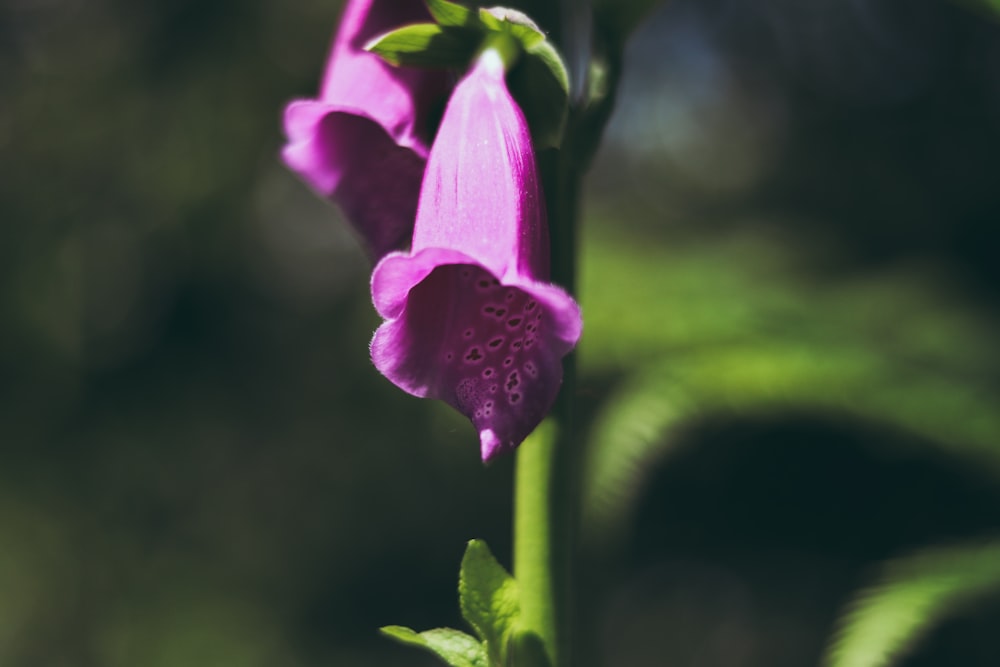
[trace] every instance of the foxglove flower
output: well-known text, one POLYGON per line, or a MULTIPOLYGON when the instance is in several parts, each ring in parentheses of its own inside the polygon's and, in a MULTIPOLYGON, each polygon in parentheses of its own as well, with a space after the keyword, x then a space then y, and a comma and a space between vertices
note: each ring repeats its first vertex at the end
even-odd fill
POLYGON ((479 433, 484 462, 516 447, 540 422, 552 406, 562 380, 561 358, 574 347, 582 331, 580 308, 564 290, 547 282, 549 254, 547 229, 534 154, 526 119, 506 88, 503 63, 496 51, 486 50, 456 88, 447 107, 430 154, 420 194, 411 251, 388 254, 373 270, 372 290, 375 307, 385 320, 375 335, 370 349, 375 366, 391 381, 412 395, 442 399, 469 418, 479 433))
POLYGON ((284 127, 289 140, 282 153, 284 161, 317 191, 337 203, 363 239, 375 260, 390 250, 404 248, 409 244, 422 175, 432 136, 432 124, 435 107, 439 113, 449 89, 446 73, 391 66, 363 48, 370 39, 406 24, 430 19, 422 0, 348 0, 329 59, 318 99, 293 101, 285 110, 284 127))

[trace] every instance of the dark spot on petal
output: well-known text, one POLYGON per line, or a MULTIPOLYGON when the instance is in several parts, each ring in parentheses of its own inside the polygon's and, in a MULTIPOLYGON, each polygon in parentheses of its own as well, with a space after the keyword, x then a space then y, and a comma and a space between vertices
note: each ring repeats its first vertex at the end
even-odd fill
POLYGON ((465 338, 471 338, 474 334, 474 330, 473 328, 469 328, 465 330, 463 334, 465 338))
POLYGON ((491 368, 486 368, 482 373, 482 377, 487 378, 491 377, 494 373, 494 370, 491 368))
POLYGON ((502 337, 497 337, 489 341, 488 345, 491 349, 495 349, 501 346, 505 339, 502 337))
POLYGON ((511 345, 511 349, 515 351, 521 350, 522 346, 522 340, 520 339, 516 339, 518 340, 513 341, 511 345))
POLYGON ((525 307, 525 311, 530 311, 534 310, 537 305, 537 303, 533 300, 529 300, 525 307))
POLYGON ((470 363, 475 363, 480 361, 484 358, 480 351, 478 347, 473 347, 466 353, 465 360, 470 363))
POLYGON ((522 322, 522 318, 518 317, 510 318, 507 323, 508 327, 513 328, 517 328, 520 324, 522 322))
POLYGON ((483 308, 483 312, 486 313, 491 314, 495 312, 495 307, 491 305, 488 305, 483 308))
POLYGON ((515 392, 516 393, 511 393, 509 396, 509 402, 512 404, 519 402, 521 396, 519 393, 515 392))
POLYGON ((505 386, 506 390, 510 391, 517 387, 520 383, 519 375, 517 371, 513 371, 508 377, 505 386))
POLYGON ((511 366, 514 360, 513 357, 508 357, 504 359, 503 364, 505 366, 511 366))
POLYGON ((507 310, 504 308, 497 308, 495 314, 497 318, 501 318, 506 314, 507 310))

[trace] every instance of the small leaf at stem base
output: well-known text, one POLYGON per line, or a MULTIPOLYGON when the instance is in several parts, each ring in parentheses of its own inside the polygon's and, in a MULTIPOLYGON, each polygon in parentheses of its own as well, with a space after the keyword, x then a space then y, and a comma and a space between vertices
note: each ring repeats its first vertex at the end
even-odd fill
POLYGON ((506 664, 508 641, 520 615, 519 589, 516 582, 504 568, 496 561, 485 542, 473 539, 468 545, 461 566, 459 586, 460 607, 464 618, 474 629, 479 637, 484 641, 491 664, 500 665, 506 664))
POLYGON ((384 635, 402 643, 423 648, 435 654, 451 667, 490 667, 484 647, 479 641, 463 632, 449 628, 438 628, 419 633, 402 626, 386 626, 380 629, 384 635))

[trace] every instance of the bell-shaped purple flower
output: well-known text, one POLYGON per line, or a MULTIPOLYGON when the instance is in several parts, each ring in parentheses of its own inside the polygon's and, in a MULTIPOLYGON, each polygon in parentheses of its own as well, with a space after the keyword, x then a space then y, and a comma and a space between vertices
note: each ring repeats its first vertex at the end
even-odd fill
POLYGON ((370 39, 406 24, 429 20, 430 16, 422 0, 348 0, 329 59, 318 99, 294 101, 287 106, 283 119, 288 142, 282 152, 283 160, 318 192, 337 203, 365 242, 371 255, 377 259, 389 251, 409 246, 423 170, 431 141, 434 111, 439 112, 450 87, 445 72, 391 66, 363 48, 370 39))
POLYGON ((549 255, 547 225, 527 120, 507 90, 503 63, 496 51, 486 50, 453 92, 429 157, 423 182, 410 253, 392 252, 376 266, 371 280, 374 305, 385 321, 376 332, 370 349, 375 366, 391 381, 412 395, 442 399, 468 417, 479 433, 484 462, 520 444, 550 410, 562 381, 561 359, 574 347, 582 331, 580 308, 564 290, 547 282, 549 255))

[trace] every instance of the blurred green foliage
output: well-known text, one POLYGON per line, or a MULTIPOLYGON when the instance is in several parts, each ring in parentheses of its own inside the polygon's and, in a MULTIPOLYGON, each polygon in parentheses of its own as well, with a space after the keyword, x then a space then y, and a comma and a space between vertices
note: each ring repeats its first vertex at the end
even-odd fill
POLYGON ((912 651, 914 642, 943 616, 969 606, 985 597, 997 594, 1000 589, 1000 545, 996 541, 933 549, 888 563, 877 585, 861 595, 847 616, 842 630, 831 647, 825 663, 834 667, 880 667, 893 664, 908 650, 912 651))
POLYGON ((592 317, 588 311, 588 337, 581 350, 585 367, 597 371, 623 367, 641 369, 604 410, 591 435, 584 484, 584 531, 599 540, 603 531, 615 531, 629 512, 628 502, 640 496, 640 479, 663 461, 673 443, 669 433, 704 413, 818 409, 891 424, 931 439, 955 456, 971 460, 1000 474, 1000 414, 994 408, 1000 401, 994 385, 998 370, 992 323, 949 300, 926 275, 912 269, 831 285, 796 282, 794 263, 809 263, 806 256, 784 257, 780 245, 759 235, 682 243, 666 251, 600 228, 589 239, 582 293, 587 304, 598 304, 592 317))
MULTIPOLYGON (((501 559, 510 551, 510 461, 482 469, 471 428, 446 409, 402 395, 372 370, 365 349, 377 321, 368 301, 365 261, 333 209, 321 203, 278 165, 281 107, 289 98, 313 94, 338 13, 337 3, 96 1, 63 0, 0 6, 0 635, 0 663, 16 665, 435 665, 377 636, 379 625, 463 627, 454 603, 455 573, 468 538, 484 537, 501 559)), ((818 661, 841 606, 886 557, 997 532, 1000 522, 996 477, 998 385, 995 156, 998 151, 997 26, 944 1, 913 3, 904 17, 882 3, 811 33, 812 20, 777 0, 761 4, 672 2, 629 52, 619 111, 589 184, 582 250, 582 417, 598 429, 607 527, 624 540, 615 550, 581 553, 580 631, 584 662, 643 667, 701 655, 704 665, 795 666, 818 661), (622 396, 645 397, 629 416, 622 396)), ((993 665, 996 610, 986 607, 928 634, 908 664, 993 665)))
MULTIPOLYGON (((901 432, 922 436, 919 445, 941 447, 946 456, 983 469, 1000 483, 1000 416, 994 336, 989 321, 953 304, 913 268, 838 286, 832 295, 827 285, 795 284, 790 258, 760 236, 707 244, 684 242, 668 251, 650 251, 642 242, 601 229, 592 232, 582 292, 604 308, 593 318, 582 356, 589 366, 637 369, 604 405, 590 433, 582 483, 582 536, 585 547, 605 563, 633 539, 629 525, 653 473, 675 457, 686 427, 694 421, 720 415, 815 411, 897 427, 901 432)), ((855 667, 882 667, 895 663, 917 639, 943 617, 997 592, 1000 563, 995 547, 973 546, 930 553, 892 567, 877 589, 868 593, 847 616, 827 664, 855 667)), ((897 449, 892 434, 880 446, 897 449)))

